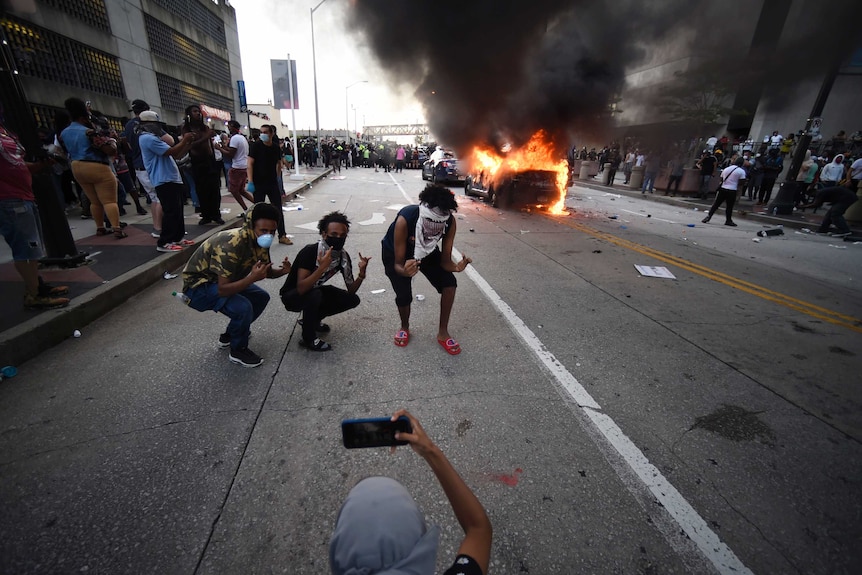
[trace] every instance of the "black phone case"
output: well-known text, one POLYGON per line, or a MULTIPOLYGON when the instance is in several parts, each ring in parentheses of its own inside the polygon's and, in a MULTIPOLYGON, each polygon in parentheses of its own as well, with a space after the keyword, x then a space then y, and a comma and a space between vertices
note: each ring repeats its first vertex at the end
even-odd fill
POLYGON ((393 422, 389 417, 377 418, 343 420, 342 425, 342 436, 344 447, 349 449, 401 445, 408 445, 406 441, 399 441, 395 439, 395 431, 413 432, 409 420, 404 416, 393 422))

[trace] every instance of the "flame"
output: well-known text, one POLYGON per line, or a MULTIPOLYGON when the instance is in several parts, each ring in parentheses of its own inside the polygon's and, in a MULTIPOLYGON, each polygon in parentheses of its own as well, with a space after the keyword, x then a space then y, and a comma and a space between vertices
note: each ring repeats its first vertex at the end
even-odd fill
POLYGON ((475 147, 472 153, 472 166, 477 171, 486 171, 492 178, 503 168, 508 171, 517 172, 527 170, 541 170, 557 172, 556 181, 559 197, 548 209, 550 213, 558 215, 566 214, 565 202, 569 171, 568 163, 565 159, 555 160, 554 146, 548 141, 545 131, 539 129, 522 148, 509 151, 506 155, 501 155, 491 148, 480 146, 475 147))

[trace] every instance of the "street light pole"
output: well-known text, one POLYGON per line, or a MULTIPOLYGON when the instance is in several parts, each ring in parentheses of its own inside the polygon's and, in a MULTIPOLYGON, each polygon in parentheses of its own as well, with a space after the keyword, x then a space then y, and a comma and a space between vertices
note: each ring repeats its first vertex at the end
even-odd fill
POLYGON ((346 144, 349 143, 349 113, 348 96, 348 92, 349 88, 362 83, 368 83, 368 80, 362 80, 353 83, 345 87, 345 111, 346 117, 345 132, 345 136, 346 144))
POLYGON ((310 9, 311 23, 312 54, 313 56, 313 74, 314 94, 315 110, 316 136, 315 149, 317 153, 317 158, 320 159, 320 134, 319 119, 318 94, 316 68, 316 58, 314 32, 314 26, 313 13, 327 0, 321 0, 317 5, 310 9))

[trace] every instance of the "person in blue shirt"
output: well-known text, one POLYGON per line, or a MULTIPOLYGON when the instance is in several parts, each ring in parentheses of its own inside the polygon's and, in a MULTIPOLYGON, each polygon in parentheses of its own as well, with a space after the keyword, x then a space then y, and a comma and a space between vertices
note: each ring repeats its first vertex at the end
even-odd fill
POLYGON ((118 153, 116 140, 98 131, 91 121, 89 111, 85 102, 77 98, 69 98, 63 103, 72 120, 71 124, 61 132, 61 139, 69 158, 73 175, 91 203, 91 214, 97 227, 96 235, 106 235, 110 233, 104 226, 105 215, 112 226, 115 237, 119 239, 127 237, 120 225, 117 198, 117 178, 111 168, 112 158, 118 153))
POLYGON ((149 110, 141 113, 139 117, 140 122, 138 143, 141 150, 143 162, 150 181, 155 189, 163 211, 161 232, 157 244, 157 251, 164 252, 181 251, 185 246, 194 245, 192 241, 184 239, 185 232, 183 208, 184 186, 175 158, 179 158, 186 154, 194 141, 195 136, 192 132, 184 134, 178 143, 173 143, 173 138, 165 132, 164 126, 157 113, 149 110))

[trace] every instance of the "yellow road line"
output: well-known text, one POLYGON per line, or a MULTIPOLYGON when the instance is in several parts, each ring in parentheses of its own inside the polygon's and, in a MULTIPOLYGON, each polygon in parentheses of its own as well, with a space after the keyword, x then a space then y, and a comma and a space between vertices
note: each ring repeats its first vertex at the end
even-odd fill
POLYGON ((769 289, 667 253, 597 230, 579 222, 574 222, 563 218, 547 216, 562 224, 597 238, 686 270, 730 287, 750 294, 838 326, 862 333, 862 319, 837 312, 769 289))

